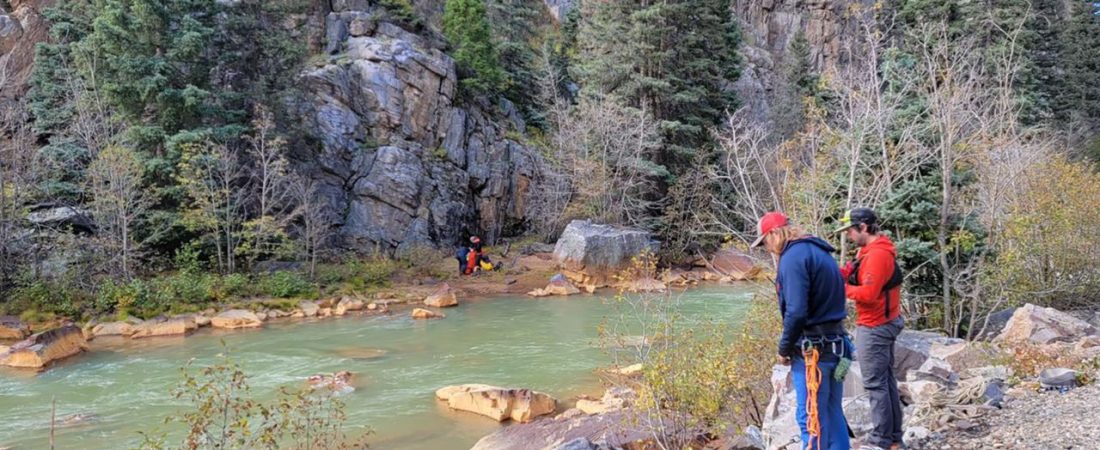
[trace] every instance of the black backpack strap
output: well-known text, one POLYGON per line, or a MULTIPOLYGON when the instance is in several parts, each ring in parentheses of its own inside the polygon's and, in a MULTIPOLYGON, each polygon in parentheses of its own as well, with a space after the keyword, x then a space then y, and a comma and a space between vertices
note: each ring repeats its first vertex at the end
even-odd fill
POLYGON ((890 300, 889 293, 895 288, 901 285, 904 278, 895 256, 894 261, 894 269, 891 277, 883 287, 883 291, 885 299, 885 317, 888 321, 890 317, 890 300))
MULTIPOLYGON (((895 256, 894 261, 894 269, 890 278, 884 286, 882 292, 885 299, 884 305, 885 313, 885 318, 889 319, 890 315, 890 299, 889 295, 892 290, 902 284, 904 278, 895 256)), ((858 275, 860 267, 862 263, 863 257, 854 260, 851 273, 849 275, 848 284, 860 286, 858 275)))

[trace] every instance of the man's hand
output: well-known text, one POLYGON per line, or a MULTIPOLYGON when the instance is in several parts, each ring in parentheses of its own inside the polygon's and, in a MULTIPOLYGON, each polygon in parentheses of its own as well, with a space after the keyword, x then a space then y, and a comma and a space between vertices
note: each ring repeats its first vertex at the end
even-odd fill
POLYGON ((791 364, 791 360, 790 357, 785 356, 781 355, 777 355, 777 363, 781 365, 787 366, 791 364))

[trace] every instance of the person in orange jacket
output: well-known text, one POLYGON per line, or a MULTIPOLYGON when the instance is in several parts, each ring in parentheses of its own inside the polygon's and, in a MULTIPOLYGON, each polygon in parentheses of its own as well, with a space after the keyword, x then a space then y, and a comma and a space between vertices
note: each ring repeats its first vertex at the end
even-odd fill
POLYGON ((478 236, 472 236, 470 239, 470 245, 460 247, 455 256, 459 264, 459 274, 471 275, 479 268, 480 262, 484 259, 482 243, 478 236))
POLYGON ((869 396, 873 429, 863 449, 868 450, 896 448, 902 444, 902 410, 894 370, 894 343, 904 327, 904 320, 901 316, 900 300, 902 275, 896 261, 897 252, 892 241, 880 232, 878 219, 873 210, 866 208, 854 208, 846 213, 837 232, 845 232, 847 239, 859 247, 855 260, 840 269, 846 283, 845 296, 855 303, 857 313, 856 352, 863 378, 864 387, 869 396))

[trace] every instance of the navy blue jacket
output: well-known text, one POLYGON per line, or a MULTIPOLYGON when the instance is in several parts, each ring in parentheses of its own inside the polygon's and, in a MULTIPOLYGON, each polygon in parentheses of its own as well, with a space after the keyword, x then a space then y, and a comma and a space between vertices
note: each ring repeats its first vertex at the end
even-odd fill
POLYGON ((778 347, 778 355, 793 356, 800 354, 800 350, 797 346, 805 328, 810 326, 838 321, 846 318, 845 299, 845 284, 836 261, 830 256, 835 249, 818 237, 809 236, 787 242, 779 260, 776 282, 780 310, 783 318, 783 330, 778 347))

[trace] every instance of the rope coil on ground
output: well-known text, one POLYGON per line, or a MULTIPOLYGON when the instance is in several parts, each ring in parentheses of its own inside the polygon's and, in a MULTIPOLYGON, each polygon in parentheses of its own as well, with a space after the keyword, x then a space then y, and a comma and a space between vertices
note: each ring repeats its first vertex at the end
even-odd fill
POLYGON ((952 422, 963 420, 975 420, 985 415, 992 407, 983 404, 984 394, 992 380, 984 377, 974 377, 961 380, 956 388, 950 390, 940 386, 927 402, 919 403, 914 413, 913 422, 925 425, 930 431, 942 431, 948 428, 952 422))

